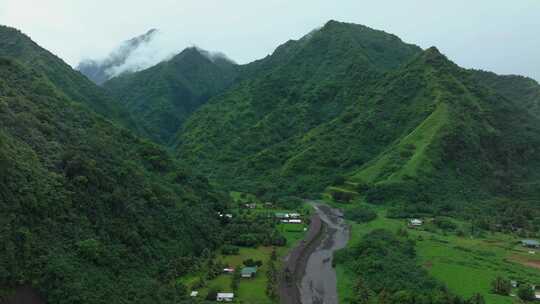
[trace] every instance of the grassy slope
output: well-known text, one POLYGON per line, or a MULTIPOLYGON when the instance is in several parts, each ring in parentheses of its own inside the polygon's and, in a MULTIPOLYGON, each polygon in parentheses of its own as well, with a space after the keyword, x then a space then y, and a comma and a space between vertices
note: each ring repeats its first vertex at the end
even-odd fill
MULTIPOLYGON (((480 238, 458 237, 452 234, 446 235, 424 231, 408 230, 410 235, 413 239, 421 236, 422 240, 417 240, 416 247, 421 263, 434 277, 448 286, 451 291, 464 297, 469 297, 476 292, 483 294, 488 304, 502 304, 513 303, 512 298, 495 295, 490 293, 490 283, 498 275, 513 279, 527 281, 532 283, 540 281, 540 270, 524 266, 510 261, 519 257, 532 259, 517 244, 518 238, 500 234, 489 234, 480 238)), ((376 220, 365 224, 350 223, 352 227, 352 237, 347 247, 355 246, 364 234, 376 229, 387 229, 395 232, 407 224, 402 220, 389 219, 385 217, 386 210, 382 207, 371 207, 376 209, 379 216, 376 220)), ((338 290, 341 303, 350 296, 355 279, 352 273, 341 265, 337 265, 336 270, 338 277, 338 290)), ((343 208, 348 205, 337 205, 343 208)), ((467 224, 457 222, 462 226, 467 224)))

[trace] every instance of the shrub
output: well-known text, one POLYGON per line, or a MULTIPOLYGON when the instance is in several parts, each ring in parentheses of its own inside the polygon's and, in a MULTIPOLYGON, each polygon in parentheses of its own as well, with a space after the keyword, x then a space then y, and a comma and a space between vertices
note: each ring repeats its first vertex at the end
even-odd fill
POLYGON ((433 223, 439 228, 443 230, 455 230, 457 227, 457 225, 450 220, 446 218, 440 217, 438 217, 434 219, 433 223))
POLYGON ((520 299, 524 301, 534 301, 535 299, 535 292, 532 286, 528 284, 523 284, 519 287, 517 295, 520 299))
POLYGON ((510 281, 501 277, 497 277, 492 281, 491 286, 491 290, 493 293, 506 296, 510 294, 512 286, 510 281))
POLYGON ((358 223, 364 223, 369 222, 377 218, 377 213, 370 209, 365 207, 361 207, 359 206, 345 211, 345 218, 354 221, 358 223))
POLYGON ((224 255, 236 255, 239 253, 239 249, 237 246, 229 245, 224 245, 221 250, 221 253, 224 255))
POLYGON ((261 260, 254 260, 250 258, 251 259, 244 260, 243 263, 245 266, 250 267, 261 267, 263 263, 262 262, 261 260))

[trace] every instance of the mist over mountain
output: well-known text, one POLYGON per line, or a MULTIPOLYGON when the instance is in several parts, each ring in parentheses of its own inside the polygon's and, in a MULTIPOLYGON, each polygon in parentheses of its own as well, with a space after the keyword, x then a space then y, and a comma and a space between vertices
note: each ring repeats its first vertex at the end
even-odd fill
POLYGON ((145 136, 158 143, 168 145, 189 116, 212 97, 222 92, 233 84, 238 75, 238 66, 221 53, 214 53, 195 47, 190 47, 171 58, 152 67, 138 72, 123 74, 104 83, 103 87, 126 109, 137 122, 138 130, 145 136))
POLYGON ((87 59, 80 62, 76 69, 98 84, 102 84, 109 79, 124 72, 132 72, 146 68, 148 64, 135 64, 133 58, 138 56, 136 51, 151 43, 159 32, 157 29, 152 29, 144 34, 131 39, 124 42, 103 59, 87 59))

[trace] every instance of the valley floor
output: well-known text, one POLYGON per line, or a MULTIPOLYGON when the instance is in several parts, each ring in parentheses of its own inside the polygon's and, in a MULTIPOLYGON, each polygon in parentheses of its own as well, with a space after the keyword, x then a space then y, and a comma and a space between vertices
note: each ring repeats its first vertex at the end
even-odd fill
MULTIPOLYGON (((522 247, 517 237, 499 233, 490 233, 486 232, 474 237, 469 235, 459 236, 453 232, 447 232, 435 229, 429 225, 429 218, 424 227, 417 229, 407 229, 409 236, 416 241, 416 250, 421 264, 430 274, 449 288, 451 292, 466 298, 478 293, 483 295, 488 304, 509 304, 517 301, 517 297, 496 295, 490 292, 491 282, 498 276, 521 282, 540 283, 540 252, 531 251, 522 247)), ((387 229, 395 232, 408 226, 405 220, 387 218, 385 208, 369 206, 376 209, 378 217, 371 222, 362 224, 350 221, 352 231, 351 240, 347 247, 355 246, 365 234, 376 229, 387 229)), ((342 265, 337 264, 336 268, 338 279, 339 303, 348 303, 352 295, 355 277, 342 265)), ((467 224, 452 220, 460 227, 465 228, 467 224)), ((348 209, 348 205, 338 205, 342 208, 348 209)))

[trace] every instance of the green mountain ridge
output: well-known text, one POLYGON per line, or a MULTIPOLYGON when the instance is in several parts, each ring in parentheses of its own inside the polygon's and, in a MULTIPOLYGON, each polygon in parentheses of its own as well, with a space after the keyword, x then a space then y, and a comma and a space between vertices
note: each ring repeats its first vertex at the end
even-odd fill
POLYGON ((161 144, 168 145, 181 127, 183 123, 188 117, 211 97, 221 93, 233 83, 237 75, 237 65, 223 57, 212 57, 204 51, 193 47, 185 50, 171 59, 145 70, 120 76, 107 81, 104 86, 123 106, 129 110, 142 134, 151 139, 161 144))
POLYGON ((94 111, 120 124, 129 128, 136 129, 136 126, 126 110, 111 99, 109 95, 80 73, 74 70, 62 60, 38 45, 27 36, 16 29, 0 25, 0 56, 13 58, 25 64, 30 65, 35 69, 45 75, 54 85, 62 90, 67 96, 73 100, 84 104, 94 111))
POLYGON ((12 287, 23 285, 32 286, 50 303, 109 303, 113 302, 174 303, 181 294, 172 280, 197 262, 196 256, 217 246, 219 238, 219 224, 215 217, 214 208, 218 208, 221 197, 209 187, 205 179, 197 176, 181 166, 157 145, 140 139, 125 129, 119 127, 74 101, 41 72, 41 67, 29 63, 23 64, 11 58, 0 57, 0 246, 0 298, 12 287))
POLYGON ((522 104, 535 102, 534 95, 501 91, 501 86, 479 81, 479 72, 464 70, 450 61, 435 48, 424 50, 408 45, 391 35, 361 26, 330 21, 325 27, 297 41, 291 41, 278 48, 273 55, 255 63, 250 77, 211 101, 190 117, 179 134, 177 148, 179 158, 203 173, 217 184, 230 188, 259 193, 315 196, 343 176, 354 184, 368 185, 369 198, 375 201, 385 200, 463 203, 495 197, 535 197, 539 190, 534 187, 537 177, 539 121, 525 110, 522 104))

